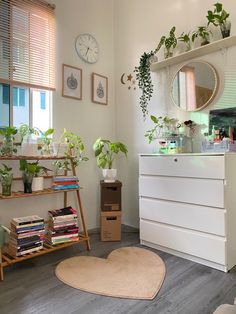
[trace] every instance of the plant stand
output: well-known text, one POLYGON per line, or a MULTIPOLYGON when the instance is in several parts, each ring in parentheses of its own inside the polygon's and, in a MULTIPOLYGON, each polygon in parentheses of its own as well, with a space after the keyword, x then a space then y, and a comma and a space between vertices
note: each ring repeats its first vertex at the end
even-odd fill
MULTIPOLYGON (((54 190, 50 188, 39 191, 26 194, 21 191, 12 193, 11 196, 4 196, 0 194, 0 200, 9 200, 17 198, 21 198, 32 197, 42 195, 40 196, 51 194, 60 193, 64 193, 64 206, 67 207, 67 192, 75 192, 77 197, 78 205, 78 213, 80 216, 83 230, 79 234, 79 240, 74 242, 65 243, 54 246, 44 243, 43 249, 33 253, 29 253, 19 257, 12 256, 7 252, 7 248, 3 250, 0 249, 0 280, 4 280, 4 272, 3 274, 4 267, 38 256, 46 254, 57 250, 77 244, 81 242, 85 242, 87 250, 91 250, 90 241, 87 230, 82 204, 80 196, 80 189, 82 188, 59 190, 54 190)), ((65 159, 65 157, 41 156, 30 156, 14 156, 10 157, 0 157, 0 161, 3 160, 19 160, 23 159, 32 160, 56 160, 65 159)), ((75 167, 73 165, 73 156, 71 159, 71 167, 73 175, 76 175, 75 167)), ((18 177, 14 179, 19 179, 18 177)))

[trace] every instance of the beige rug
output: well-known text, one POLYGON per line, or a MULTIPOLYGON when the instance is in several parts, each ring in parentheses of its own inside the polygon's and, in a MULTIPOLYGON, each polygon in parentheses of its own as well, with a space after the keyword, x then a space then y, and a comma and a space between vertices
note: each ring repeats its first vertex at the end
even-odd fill
POLYGON ((165 265, 162 259, 156 254, 145 249, 134 247, 125 247, 112 251, 106 259, 103 259, 95 257, 85 256, 74 257, 65 260, 58 265, 56 269, 56 276, 64 283, 81 290, 97 294, 114 297, 138 299, 153 299, 161 288, 165 275, 165 265))

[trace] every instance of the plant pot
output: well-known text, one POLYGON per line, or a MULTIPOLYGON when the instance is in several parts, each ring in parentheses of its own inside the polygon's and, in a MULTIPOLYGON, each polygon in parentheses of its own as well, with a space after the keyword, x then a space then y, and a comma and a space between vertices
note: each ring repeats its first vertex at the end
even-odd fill
POLYGON ((2 188, 2 195, 5 196, 10 196, 11 194, 11 190, 13 175, 11 174, 6 176, 5 176, 1 178, 2 188))
POLYGON ((44 188, 44 177, 34 177, 32 183, 32 191, 42 191, 44 188))
POLYGON ((22 175, 23 182, 24 186, 24 193, 32 193, 32 183, 34 175, 35 174, 29 173, 25 173, 25 171, 22 175))
POLYGON ((224 22, 226 23, 220 24, 221 33, 223 38, 229 37, 230 35, 231 26, 231 22, 229 21, 224 22))
POLYGON ((51 154, 51 145, 44 144, 42 147, 41 154, 44 156, 50 156, 51 154))
POLYGON ((104 182, 115 182, 116 180, 117 173, 117 169, 102 169, 103 176, 104 178, 104 182))
POLYGON ((201 46, 204 46, 210 43, 211 42, 207 39, 203 40, 202 39, 201 46))
POLYGON ((3 142, 1 148, 1 155, 4 156, 10 156, 8 157, 12 156, 15 151, 14 149, 14 145, 13 140, 14 140, 13 136, 6 136, 3 138, 3 142))
POLYGON ((173 57, 173 47, 168 48, 168 50, 165 46, 164 53, 164 58, 166 59, 172 57, 173 57))

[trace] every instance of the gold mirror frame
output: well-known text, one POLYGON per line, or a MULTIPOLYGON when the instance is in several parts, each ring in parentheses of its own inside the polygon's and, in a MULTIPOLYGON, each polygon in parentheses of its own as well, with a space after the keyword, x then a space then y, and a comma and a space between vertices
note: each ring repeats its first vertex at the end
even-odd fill
POLYGON ((194 61, 189 61, 179 67, 178 71, 175 74, 172 80, 171 87, 171 92, 170 90, 172 100, 176 107, 185 112, 192 112, 199 111, 203 109, 209 105, 212 102, 216 95, 218 91, 219 85, 219 81, 217 73, 215 68, 209 63, 205 61, 199 60, 192 60, 194 61), (174 82, 179 72, 185 67, 189 67, 195 63, 203 65, 205 65, 209 68, 211 69, 214 79, 214 87, 212 93, 212 94, 208 100, 202 105, 199 108, 198 105, 196 109, 189 110, 182 108, 177 104, 175 99, 174 98, 174 91, 173 93, 174 87, 174 82))

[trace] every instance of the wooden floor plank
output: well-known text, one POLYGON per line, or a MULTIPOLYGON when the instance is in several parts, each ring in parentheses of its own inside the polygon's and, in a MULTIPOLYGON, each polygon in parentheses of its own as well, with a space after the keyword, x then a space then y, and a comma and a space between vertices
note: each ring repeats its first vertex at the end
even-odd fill
POLYGON ((6 267, 4 270, 5 274, 4 281, 0 283, 0 314, 65 314, 140 314, 211 314, 218 305, 222 303, 233 303, 233 299, 236 295, 236 267, 228 273, 221 272, 199 264, 152 249, 150 250, 159 254, 165 262, 167 271, 166 277, 163 285, 160 291, 153 301, 121 299, 101 296, 83 292, 72 288, 59 281, 55 275, 55 268, 58 263, 66 258, 78 255, 95 256, 104 258, 113 250, 120 247, 129 246, 139 246, 139 236, 136 230, 125 226, 123 229, 121 242, 101 242, 97 233, 91 234, 91 241, 92 251, 87 251, 85 245, 80 244, 68 247, 62 250, 58 251, 6 267))

